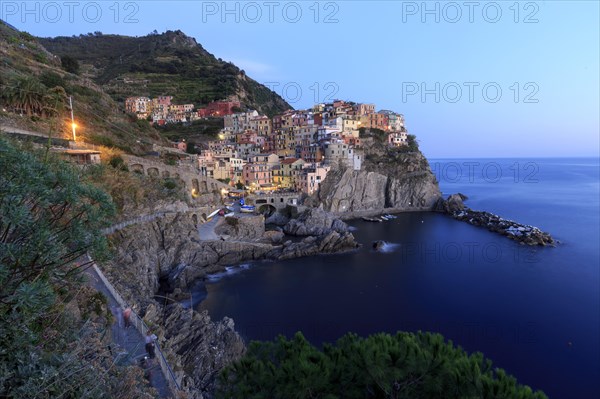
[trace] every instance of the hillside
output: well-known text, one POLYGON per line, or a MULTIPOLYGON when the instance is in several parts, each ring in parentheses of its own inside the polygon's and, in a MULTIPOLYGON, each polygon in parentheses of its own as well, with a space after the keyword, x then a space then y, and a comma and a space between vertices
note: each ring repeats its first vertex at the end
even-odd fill
POLYGON ((0 106, 0 124, 50 134, 55 137, 71 138, 71 127, 68 97, 72 95, 74 107, 78 139, 91 143, 119 148, 125 152, 142 153, 151 148, 151 144, 166 144, 165 140, 145 121, 139 121, 123 112, 122 107, 98 85, 88 78, 67 71, 60 57, 48 51, 36 38, 25 32, 21 32, 0 21, 0 106))
POLYGON ((268 115, 272 115, 291 108, 279 95, 245 75, 245 72, 234 65, 216 58, 193 39, 180 31, 168 31, 162 34, 152 34, 141 37, 132 37, 117 35, 106 35, 99 33, 71 37, 39 38, 40 42, 51 52, 61 57, 68 56, 77 59, 82 67, 82 74, 104 88, 116 101, 121 102, 128 96, 140 95, 154 97, 160 95, 174 95, 174 103, 193 103, 197 106, 216 100, 231 99, 239 100, 244 106, 268 115))

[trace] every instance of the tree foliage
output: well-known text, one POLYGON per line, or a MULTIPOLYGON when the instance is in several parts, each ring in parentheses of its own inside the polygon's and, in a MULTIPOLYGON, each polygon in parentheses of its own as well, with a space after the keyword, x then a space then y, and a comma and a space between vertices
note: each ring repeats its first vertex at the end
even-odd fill
POLYGON ((112 319, 103 295, 81 283, 80 270, 88 264, 81 256, 88 252, 98 260, 107 255, 106 241, 100 230, 110 222, 114 209, 110 197, 99 189, 80 180, 82 171, 42 153, 31 153, 0 138, 0 398, 80 398, 84 397, 107 398, 154 397, 135 368, 121 366, 122 357, 115 356, 105 333, 112 319))
POLYGON ((252 342, 247 353, 241 360, 225 369, 220 376, 217 397, 222 398, 266 399, 343 398, 357 399, 374 398, 483 398, 546 398, 542 392, 534 392, 527 386, 518 385, 515 379, 500 369, 493 368, 491 361, 486 359, 479 353, 469 355, 438 334, 400 332, 395 335, 378 334, 363 338, 351 333, 344 336, 335 345, 325 344, 322 351, 313 346, 298 332, 290 341, 281 336, 273 342, 252 342))
POLYGON ((0 101, 10 109, 15 111, 24 113, 30 116, 34 115, 48 117, 55 116, 64 110, 67 100, 66 92, 62 86, 57 86, 49 89, 34 76, 20 75, 12 75, 4 86, 0 95, 0 101))
POLYGON ((0 310, 7 306, 14 306, 22 297, 19 293, 26 292, 29 284, 53 283, 61 281, 79 270, 74 261, 88 252, 98 259, 106 255, 106 240, 99 230, 109 224, 114 209, 110 197, 102 191, 90 185, 79 183, 78 171, 63 162, 55 160, 44 162, 34 155, 20 150, 4 140, 0 141, 0 310))
POLYGON ((77 74, 79 73, 79 68, 80 68, 78 60, 68 55, 65 55, 61 57, 61 63, 64 70, 70 73, 77 74))

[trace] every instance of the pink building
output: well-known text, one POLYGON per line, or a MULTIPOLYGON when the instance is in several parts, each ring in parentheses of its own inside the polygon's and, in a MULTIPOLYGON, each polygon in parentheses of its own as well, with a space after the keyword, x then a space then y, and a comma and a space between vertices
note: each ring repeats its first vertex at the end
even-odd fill
POLYGON ((243 176, 244 184, 249 187, 254 187, 254 189, 259 189, 263 185, 268 185, 272 184, 272 171, 270 166, 266 163, 247 163, 243 168, 243 176))
POLYGON ((171 102, 173 98, 172 96, 158 96, 155 100, 157 104, 168 106, 171 105, 171 102))
POLYGON ((256 131, 250 130, 246 130, 245 132, 240 134, 236 135, 236 142, 240 143, 245 142, 250 142, 254 144, 258 144, 258 134, 256 131))
POLYGON ((305 193, 311 195, 317 191, 322 181, 324 181, 330 168, 328 167, 312 167, 303 169, 297 181, 296 185, 296 189, 305 193))

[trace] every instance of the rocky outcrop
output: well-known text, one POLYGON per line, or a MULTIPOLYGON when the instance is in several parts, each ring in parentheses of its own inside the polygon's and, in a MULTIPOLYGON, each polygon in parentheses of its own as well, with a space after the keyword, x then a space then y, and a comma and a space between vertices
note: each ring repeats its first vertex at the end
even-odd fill
POLYGON ((344 233, 348 232, 348 225, 330 213, 326 212, 321 209, 315 208, 307 208, 296 217, 290 220, 283 228, 283 230, 286 234, 296 236, 320 236, 329 234, 331 231, 335 231, 339 233, 344 233))
POLYGON ((316 207, 321 206, 324 210, 329 211, 345 219, 382 213, 387 210, 400 211, 425 210, 431 210, 441 196, 436 178, 430 170, 428 162, 421 153, 368 153, 363 170, 357 171, 341 167, 330 171, 317 192, 304 203, 316 207))
POLYGON ((378 241, 374 241, 372 245, 373 249, 377 251, 381 251, 385 246, 386 242, 382 240, 376 240, 378 241))
POLYGON ((191 311, 178 304, 171 304, 164 308, 149 307, 146 312, 145 319, 155 325, 159 326, 156 331, 162 347, 183 391, 187 393, 189 399, 204 399, 212 397, 215 386, 216 376, 224 367, 241 358, 245 352, 245 345, 243 340, 235 330, 234 322, 229 317, 217 322, 213 322, 206 311, 201 312, 191 311))
POLYGON ((445 201, 442 197, 439 199, 435 206, 435 210, 439 212, 452 213, 465 209, 464 201, 468 199, 468 197, 460 193, 450 195, 445 201))
POLYGON ((257 215, 255 216, 250 216, 240 217, 232 216, 221 219, 219 224, 215 227, 215 233, 219 235, 225 235, 235 239, 244 239, 249 240, 261 238, 265 235, 265 219, 263 215, 257 215))
POLYGON ((497 215, 488 212, 471 210, 462 203, 468 198, 462 194, 458 193, 449 196, 446 200, 440 199, 436 205, 435 209, 440 212, 445 213, 451 216, 455 219, 466 222, 472 225, 484 227, 491 231, 505 236, 522 244, 526 244, 532 246, 555 246, 556 242, 549 233, 543 232, 538 228, 533 226, 521 224, 517 222, 505 219, 497 215))
POLYGON ((134 301, 150 297, 161 289, 161 284, 169 290, 179 288, 185 291, 192 282, 209 274, 222 270, 225 266, 248 260, 263 259, 273 249, 272 245, 256 242, 242 242, 234 240, 200 241, 192 216, 182 214, 175 214, 156 219, 148 223, 129 226, 113 234, 110 238, 114 248, 114 258, 105 265, 106 273, 121 292, 127 293, 134 301))
POLYGON ((360 246, 355 240, 354 236, 350 232, 340 233, 331 230, 328 234, 317 237, 313 236, 309 236, 298 242, 287 241, 280 247, 274 250, 270 257, 282 260, 321 254, 334 253, 355 250, 360 246))

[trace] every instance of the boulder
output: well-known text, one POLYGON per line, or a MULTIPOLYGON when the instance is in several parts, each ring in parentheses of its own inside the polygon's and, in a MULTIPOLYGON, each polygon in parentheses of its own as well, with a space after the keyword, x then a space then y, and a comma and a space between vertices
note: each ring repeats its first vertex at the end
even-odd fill
POLYGON ((378 240, 373 242, 372 246, 374 250, 378 251, 382 250, 385 245, 385 241, 381 240, 378 240))
POLYGON ((265 240, 274 244, 278 244, 282 242, 285 235, 282 231, 267 231, 262 235, 265 240))
POLYGON ((348 225, 330 213, 317 208, 307 208, 296 218, 292 219, 283 227, 283 231, 287 234, 297 236, 307 236, 311 235, 316 236, 320 236, 328 234, 332 231, 335 231, 339 233, 344 233, 348 231, 348 225))
POLYGON ((443 198, 439 198, 435 206, 435 210, 441 212, 452 214, 459 212, 465 209, 464 200, 468 199, 468 197, 460 193, 450 195, 445 201, 443 198))
POLYGON ((314 255, 332 253, 338 253, 353 250, 359 248, 360 244, 356 242, 354 237, 350 232, 340 233, 331 230, 328 234, 320 236, 308 236, 299 242, 295 242, 288 241, 281 247, 271 253, 269 257, 282 260, 314 255))
POLYGON ((227 235, 233 239, 242 239, 249 240, 261 238, 265 232, 265 220, 263 215, 258 215, 254 216, 237 217, 237 216, 226 217, 220 220, 218 224, 215 228, 215 233, 218 235, 227 235))

